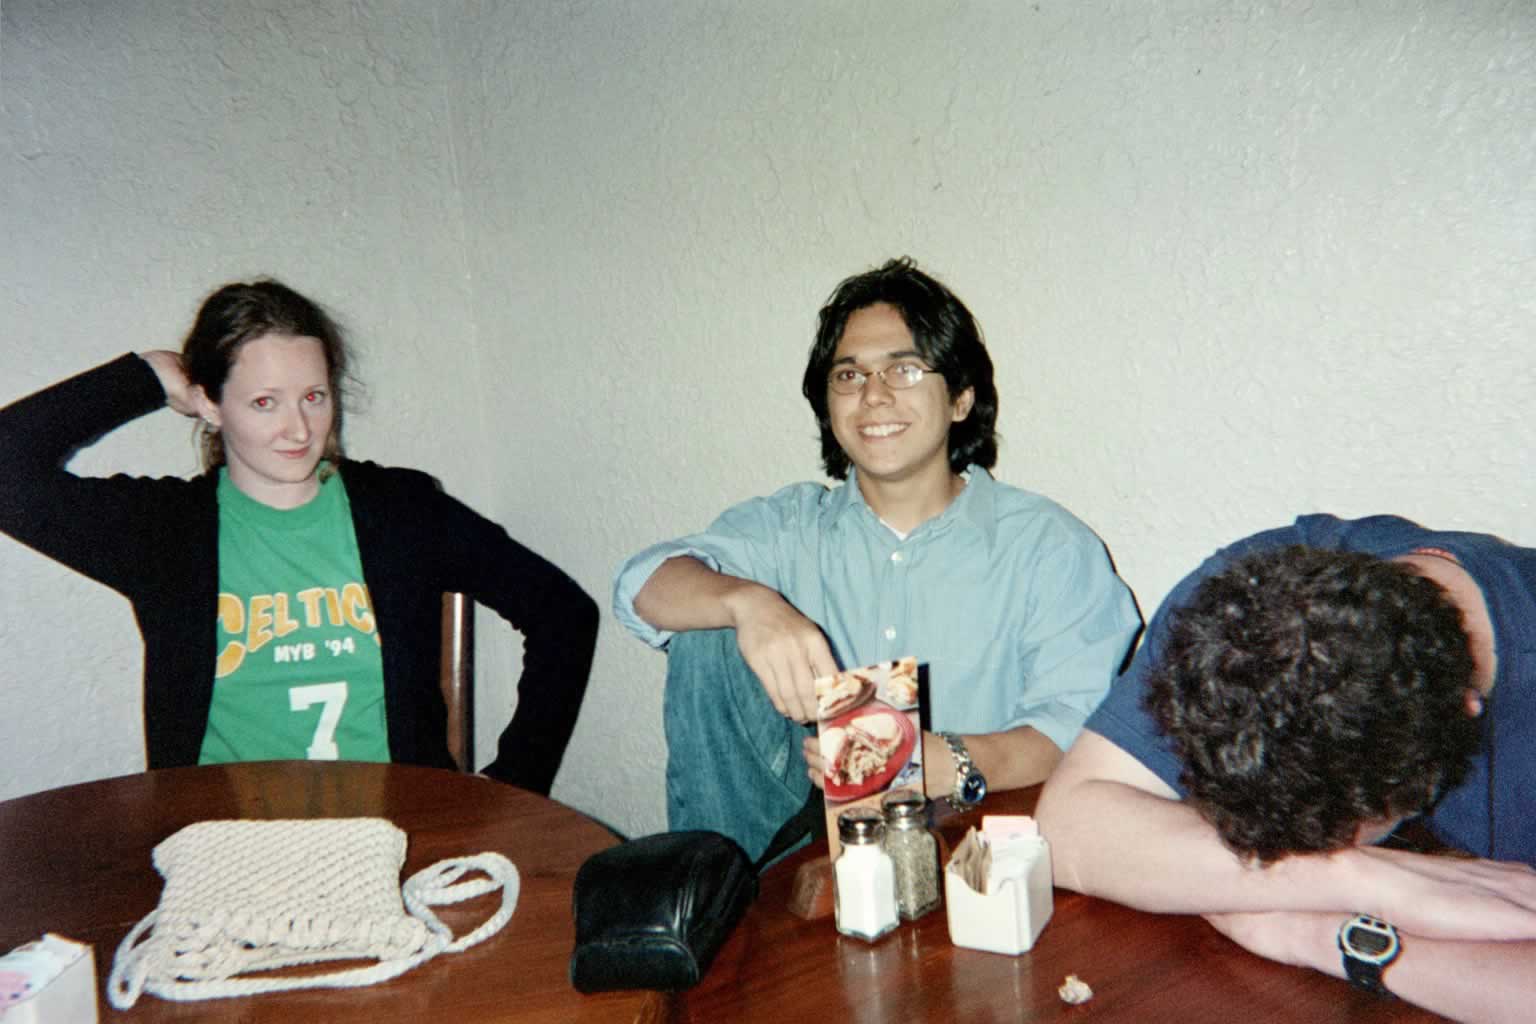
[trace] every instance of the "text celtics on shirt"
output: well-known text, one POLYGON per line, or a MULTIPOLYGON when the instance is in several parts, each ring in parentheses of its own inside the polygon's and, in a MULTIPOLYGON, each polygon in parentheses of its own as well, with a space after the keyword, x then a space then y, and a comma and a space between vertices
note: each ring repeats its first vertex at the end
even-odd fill
POLYGON ((219 483, 219 596, 215 626, 217 655, 212 706, 200 756, 200 763, 273 759, 331 759, 385 761, 389 759, 380 638, 356 543, 348 499, 339 474, 330 474, 313 500, 296 509, 276 510, 241 493, 223 473, 219 483))

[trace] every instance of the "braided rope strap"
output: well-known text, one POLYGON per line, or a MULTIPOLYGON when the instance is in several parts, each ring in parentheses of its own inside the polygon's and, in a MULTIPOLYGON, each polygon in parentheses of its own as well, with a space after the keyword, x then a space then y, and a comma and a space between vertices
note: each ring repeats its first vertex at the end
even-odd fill
POLYGON ((513 914, 521 888, 517 869, 506 857, 494 852, 443 860, 412 875, 401 890, 398 882, 406 851, 406 834, 382 818, 258 821, 209 821, 187 826, 156 846, 152 861, 166 882, 159 906, 136 925, 118 946, 108 984, 108 999, 118 1010, 132 1007, 144 990, 168 1000, 185 1001, 324 987, 360 987, 395 977, 440 954, 465 950, 500 931, 513 914), (462 902, 501 889, 501 906, 487 921, 457 940, 430 908, 462 902), (241 975, 299 965, 340 960, 377 960, 377 964, 321 974, 252 978, 241 975), (463 881, 471 871, 484 876, 463 881))

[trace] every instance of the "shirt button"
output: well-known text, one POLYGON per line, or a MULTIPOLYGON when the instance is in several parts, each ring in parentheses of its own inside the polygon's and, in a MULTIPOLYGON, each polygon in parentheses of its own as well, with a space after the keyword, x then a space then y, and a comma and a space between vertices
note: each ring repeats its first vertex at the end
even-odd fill
POLYGON ((888 626, 884 631, 884 637, 888 640, 894 640, 897 634, 896 628, 888 626))
POLYGON ((902 551, 895 551, 890 555, 890 560, 895 563, 900 563, 904 561, 904 557, 902 551))

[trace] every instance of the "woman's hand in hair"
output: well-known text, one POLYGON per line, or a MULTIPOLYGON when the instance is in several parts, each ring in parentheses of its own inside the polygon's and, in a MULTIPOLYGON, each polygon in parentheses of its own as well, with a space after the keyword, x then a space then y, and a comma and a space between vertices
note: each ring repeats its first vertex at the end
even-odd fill
POLYGON ((173 411, 192 418, 198 415, 195 399, 195 390, 183 369, 180 354, 166 350, 152 350, 139 353, 156 374, 165 393, 168 405, 173 411))

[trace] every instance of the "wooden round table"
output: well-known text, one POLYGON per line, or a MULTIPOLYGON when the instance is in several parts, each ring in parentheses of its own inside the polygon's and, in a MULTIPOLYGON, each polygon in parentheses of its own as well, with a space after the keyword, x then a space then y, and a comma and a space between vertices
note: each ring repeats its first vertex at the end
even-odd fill
MULTIPOLYGON (((66 787, 0 803, 0 953, 50 931, 95 946, 100 1020, 146 1021, 337 1022, 501 1021, 506 1022, 661 1021, 669 1016, 671 999, 659 993, 633 992, 584 996, 571 988, 566 972, 574 937, 570 898, 575 872, 586 857, 617 842, 605 828, 564 805, 482 777, 404 765, 308 762, 271 762, 162 770, 66 787), (163 881, 150 862, 154 845, 187 824, 208 819, 334 818, 382 816, 410 837, 402 879, 440 859, 495 850, 512 860, 521 875, 521 896, 505 930, 463 953, 441 956, 391 981, 364 988, 318 990, 178 1004, 145 993, 130 1011, 115 1011, 105 999, 103 985, 120 939, 158 903, 163 881)), ((461 935, 495 911, 499 894, 438 910, 444 922, 461 935)))
MULTIPOLYGON (((944 907, 900 927, 873 945, 837 934, 831 916, 807 921, 789 911, 796 870, 828 855, 824 839, 772 867, 762 879, 760 895, 699 986, 679 995, 675 1019, 693 1024, 744 1024, 807 1020, 881 1022, 951 1021, 1120 1022, 1127 1024, 1192 1024, 1230 1019, 1253 1024, 1429 1024, 1444 1018, 1397 1001, 1355 991, 1347 983, 1317 972, 1267 961, 1236 946, 1198 916, 1150 914, 1056 888, 1053 914, 1033 949, 1016 957, 954 947, 950 941, 944 907), (1090 1003, 1076 1007, 1062 1002, 1057 990, 1067 974, 1076 974, 1096 992, 1090 1003)), ((944 810, 939 830, 948 844, 955 845, 983 814, 1033 814, 1039 786, 988 796, 982 808, 960 815, 944 810)))

